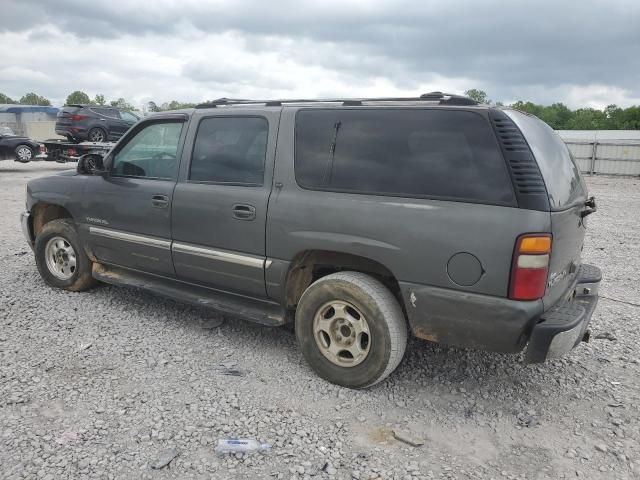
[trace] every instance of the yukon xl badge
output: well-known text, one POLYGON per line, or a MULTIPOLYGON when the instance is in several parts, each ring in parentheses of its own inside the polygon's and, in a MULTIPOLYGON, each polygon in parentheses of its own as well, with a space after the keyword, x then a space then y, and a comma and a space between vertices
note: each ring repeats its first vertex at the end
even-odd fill
POLYGON ((92 217, 85 217, 87 222, 99 224, 104 225, 108 225, 109 223, 109 222, 103 219, 96 218, 92 217))

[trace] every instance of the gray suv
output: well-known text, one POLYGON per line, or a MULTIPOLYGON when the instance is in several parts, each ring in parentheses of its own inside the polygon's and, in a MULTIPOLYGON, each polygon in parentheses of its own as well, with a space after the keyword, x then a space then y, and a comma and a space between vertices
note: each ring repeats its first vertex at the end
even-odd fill
POLYGON ((130 112, 106 106, 79 105, 66 105, 58 112, 55 127, 56 134, 66 137, 71 141, 82 142, 82 141, 99 142, 115 141, 127 132, 140 118, 130 112))
POLYGON ((140 288, 270 326, 294 323, 301 352, 320 377, 355 389, 373 385, 388 376, 402 361, 409 333, 421 339, 450 345, 514 353, 526 349, 526 362, 541 362, 568 352, 588 336, 587 326, 596 306, 600 269, 580 263, 587 217, 596 207, 566 146, 551 128, 537 118, 514 110, 480 105, 468 98, 436 92, 415 98, 250 101, 222 99, 187 110, 158 114, 139 121, 104 158, 92 154, 81 158, 77 170, 29 181, 22 229, 33 248, 39 273, 49 285, 73 291, 87 290, 97 281, 140 288))

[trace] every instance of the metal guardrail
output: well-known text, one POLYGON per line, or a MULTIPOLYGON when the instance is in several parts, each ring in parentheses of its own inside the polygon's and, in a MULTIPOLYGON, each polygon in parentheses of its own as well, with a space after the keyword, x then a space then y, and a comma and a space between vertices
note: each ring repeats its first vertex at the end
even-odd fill
POLYGON ((564 140, 568 147, 573 154, 579 167, 583 173, 592 174, 623 175, 640 175, 640 141, 622 141, 624 140, 594 141, 564 140))

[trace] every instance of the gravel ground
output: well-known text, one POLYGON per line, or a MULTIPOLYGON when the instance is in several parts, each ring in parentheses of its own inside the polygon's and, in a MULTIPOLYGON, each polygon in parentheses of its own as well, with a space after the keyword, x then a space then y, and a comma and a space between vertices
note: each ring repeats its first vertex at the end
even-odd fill
POLYGON ((640 179, 595 177, 587 180, 600 208, 591 220, 583 259, 603 268, 602 298, 592 323, 592 343, 581 345, 571 356, 539 366, 523 365, 520 357, 449 348, 412 340, 404 361, 388 381, 366 391, 352 391, 326 383, 312 373, 297 350, 292 332, 262 327, 231 318, 214 329, 216 315, 134 290, 104 286, 82 294, 49 289, 40 278, 18 224, 27 180, 68 168, 57 164, 1 162, 0 167, 0 259, 0 477, 59 479, 279 478, 394 479, 437 478, 601 478, 640 478, 639 384, 640 298, 640 179), (213 450, 218 438, 249 437, 272 443, 274 448, 263 454, 217 456, 213 450), (165 468, 152 469, 169 448, 178 456, 165 468), (412 446, 394 438, 393 432, 425 441, 423 446, 412 446))

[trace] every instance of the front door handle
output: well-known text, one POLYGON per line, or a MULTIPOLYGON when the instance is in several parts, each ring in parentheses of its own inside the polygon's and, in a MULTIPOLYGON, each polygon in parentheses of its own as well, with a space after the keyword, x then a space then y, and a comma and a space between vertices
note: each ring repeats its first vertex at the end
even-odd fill
POLYGON ((233 217, 240 220, 248 220, 250 221, 256 219, 256 209, 254 206, 246 204, 237 204, 233 206, 233 217))
POLYGON ((168 207, 169 199, 167 195, 159 194, 154 194, 152 197, 152 205, 157 208, 164 208, 168 207))

